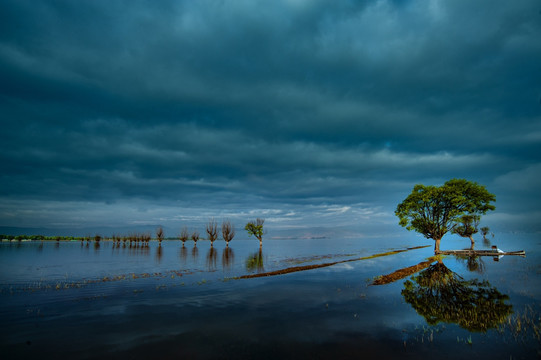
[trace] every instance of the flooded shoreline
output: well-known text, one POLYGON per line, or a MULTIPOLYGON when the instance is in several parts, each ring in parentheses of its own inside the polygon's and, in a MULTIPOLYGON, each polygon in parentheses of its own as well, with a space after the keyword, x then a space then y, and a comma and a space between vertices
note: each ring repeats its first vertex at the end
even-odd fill
MULTIPOLYGON (((417 242, 403 248, 402 241, 390 240, 379 247, 348 239, 302 241, 267 241, 259 252, 257 241, 233 241, 230 245, 198 243, 196 247, 175 242, 151 243, 147 249, 135 247, 118 248, 105 241, 97 248, 72 242, 53 244, 25 243, 19 246, 2 243, 0 249, 3 270, 0 279, 0 324, 5 331, 0 348, 10 358, 31 358, 39 355, 63 358, 112 358, 118 356, 171 358, 180 356, 198 359, 231 358, 344 358, 372 354, 382 358, 413 357, 430 354, 443 358, 441 347, 449 348, 448 354, 485 358, 536 357, 540 340, 535 336, 539 328, 539 253, 536 246, 530 245, 527 259, 506 257, 497 262, 487 259, 473 264, 450 255, 441 258, 445 268, 434 268, 433 249, 417 242), (469 325, 460 319, 447 316, 445 310, 458 306, 470 317, 479 301, 486 303, 487 294, 501 294, 493 299, 492 312, 469 325), (406 275, 382 285, 370 286, 376 280, 402 269, 409 269, 406 275), (452 298, 469 292, 480 297, 466 296, 461 303, 447 302, 444 308, 434 307, 433 302, 441 305, 446 293, 452 298), (452 279, 453 287, 441 287, 442 279, 452 279), (423 264, 414 271, 411 264, 423 264), (244 276, 251 279, 233 280, 244 276)), ((531 239, 526 239, 525 245, 534 243, 531 239)))

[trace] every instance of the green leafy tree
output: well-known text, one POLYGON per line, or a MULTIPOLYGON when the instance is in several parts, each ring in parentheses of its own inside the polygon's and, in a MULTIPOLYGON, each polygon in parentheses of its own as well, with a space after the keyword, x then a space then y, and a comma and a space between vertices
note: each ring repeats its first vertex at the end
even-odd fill
POLYGON ((464 179, 453 179, 448 181, 442 186, 427 186, 420 184, 415 185, 410 195, 401 203, 397 207, 395 214, 399 219, 399 224, 409 230, 414 230, 435 241, 435 253, 439 253, 441 239, 446 233, 453 230, 458 225, 465 215, 474 216, 480 216, 490 210, 494 210, 495 206, 490 203, 495 201, 495 196, 487 191, 484 186, 464 179))
POLYGON ((483 244, 487 246, 490 246, 491 244, 490 240, 488 239, 487 238, 488 233, 490 232, 490 228, 487 226, 483 226, 485 227, 481 227, 480 230, 483 237, 483 244))
POLYGON ((488 234, 490 230, 491 229, 487 226, 483 226, 485 227, 481 227, 481 233, 484 239, 485 238, 488 234))
POLYGON ((435 325, 441 322, 457 324, 461 327, 473 332, 485 332, 489 329, 498 327, 512 314, 512 305, 507 303, 509 297, 501 293, 487 281, 465 280, 445 266, 442 262, 438 262, 405 282, 402 294, 406 302, 410 304, 418 313, 423 316, 429 325, 435 325))
POLYGON ((262 245, 262 237, 264 233, 263 229, 264 219, 258 218, 254 221, 251 221, 246 224, 245 229, 248 233, 250 237, 252 235, 254 236, 258 239, 260 243, 260 248, 262 245))
POLYGON ((474 250, 475 241, 473 237, 474 234, 478 233, 479 229, 478 228, 480 220, 480 215, 463 215, 459 220, 452 230, 452 233, 456 234, 462 237, 469 238, 471 242, 471 250, 474 250))

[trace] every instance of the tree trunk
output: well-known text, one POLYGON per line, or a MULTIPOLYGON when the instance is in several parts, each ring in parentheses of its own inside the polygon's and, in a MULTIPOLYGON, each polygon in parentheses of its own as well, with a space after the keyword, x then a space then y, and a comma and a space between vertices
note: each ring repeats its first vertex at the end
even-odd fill
POLYGON ((471 242, 471 250, 474 250, 475 242, 473 238, 473 236, 469 236, 469 238, 471 242))
POLYGON ((435 254, 438 254, 440 251, 440 244, 441 238, 437 238, 439 239, 434 239, 435 241, 435 246, 434 250, 435 254))

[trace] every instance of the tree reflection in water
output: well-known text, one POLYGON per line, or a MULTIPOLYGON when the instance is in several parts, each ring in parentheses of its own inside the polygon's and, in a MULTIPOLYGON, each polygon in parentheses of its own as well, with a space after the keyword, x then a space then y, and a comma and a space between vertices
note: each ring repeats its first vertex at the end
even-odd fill
POLYGON ((156 251, 156 259, 157 263, 161 263, 161 262, 163 255, 163 249, 161 245, 160 243, 156 251))
POLYGON ((207 253, 206 259, 207 261, 207 267, 209 271, 215 270, 216 269, 217 257, 217 251, 212 245, 207 253))
POLYGON ((184 242, 180 250, 180 257, 182 261, 183 264, 186 264, 187 261, 187 257, 188 253, 187 249, 184 245, 184 242))
POLYGON ((198 249, 195 243, 194 242, 194 247, 192 249, 192 253, 191 251, 192 258, 195 264, 196 262, 197 264, 198 256, 198 249))
POLYGON ((457 260, 461 261, 465 264, 467 269, 471 272, 478 272, 479 274, 483 274, 485 270, 485 264, 484 262, 480 256, 464 256, 456 255, 457 260))
POLYGON ((122 247, 122 251, 126 251, 127 249, 128 255, 133 256, 146 255, 150 255, 150 248, 147 246, 145 246, 137 244, 131 244, 131 242, 128 246, 124 245, 122 247))
POLYGON ((222 266, 224 270, 232 269, 231 268, 234 262, 234 253, 232 249, 227 246, 227 247, 223 249, 222 256, 222 266))
POLYGON ((258 272, 263 272, 264 270, 264 261, 263 256, 262 247, 260 247, 258 252, 254 253, 247 257, 246 262, 246 268, 248 271, 252 271, 256 270, 258 272))
POLYGON ((412 277, 404 283, 402 294, 406 302, 410 304, 418 313, 423 316, 429 325, 435 325, 440 322, 455 323, 461 327, 473 332, 485 332, 489 329, 494 328, 503 323, 512 312, 512 305, 506 303, 509 297, 501 293, 487 281, 465 280, 445 266, 441 261, 432 265, 417 275, 412 277))

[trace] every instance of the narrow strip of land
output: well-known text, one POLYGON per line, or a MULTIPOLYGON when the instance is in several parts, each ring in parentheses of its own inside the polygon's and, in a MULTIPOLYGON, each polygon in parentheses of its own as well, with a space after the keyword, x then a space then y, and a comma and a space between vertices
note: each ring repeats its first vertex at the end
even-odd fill
POLYGON ((504 252, 506 251, 488 250, 475 250, 465 249, 463 250, 446 250, 438 252, 444 255, 453 255, 476 256, 497 256, 512 255, 525 257, 526 255, 524 250, 514 251, 504 252))
POLYGON ((403 249, 395 250, 383 253, 380 253, 364 257, 350 259, 326 263, 291 267, 283 269, 273 271, 254 274, 245 275, 235 278, 238 279, 243 279, 263 277, 273 276, 286 274, 300 271, 304 271, 332 266, 338 264, 357 261, 372 259, 374 258, 392 255, 407 251, 412 250, 429 247, 430 245, 420 246, 403 249))
POLYGON ((390 274, 384 275, 378 277, 373 281, 371 285, 383 285, 391 283, 404 278, 408 276, 416 273, 428 267, 437 260, 437 257, 431 257, 427 259, 427 260, 415 265, 404 268, 399 269, 390 274))

